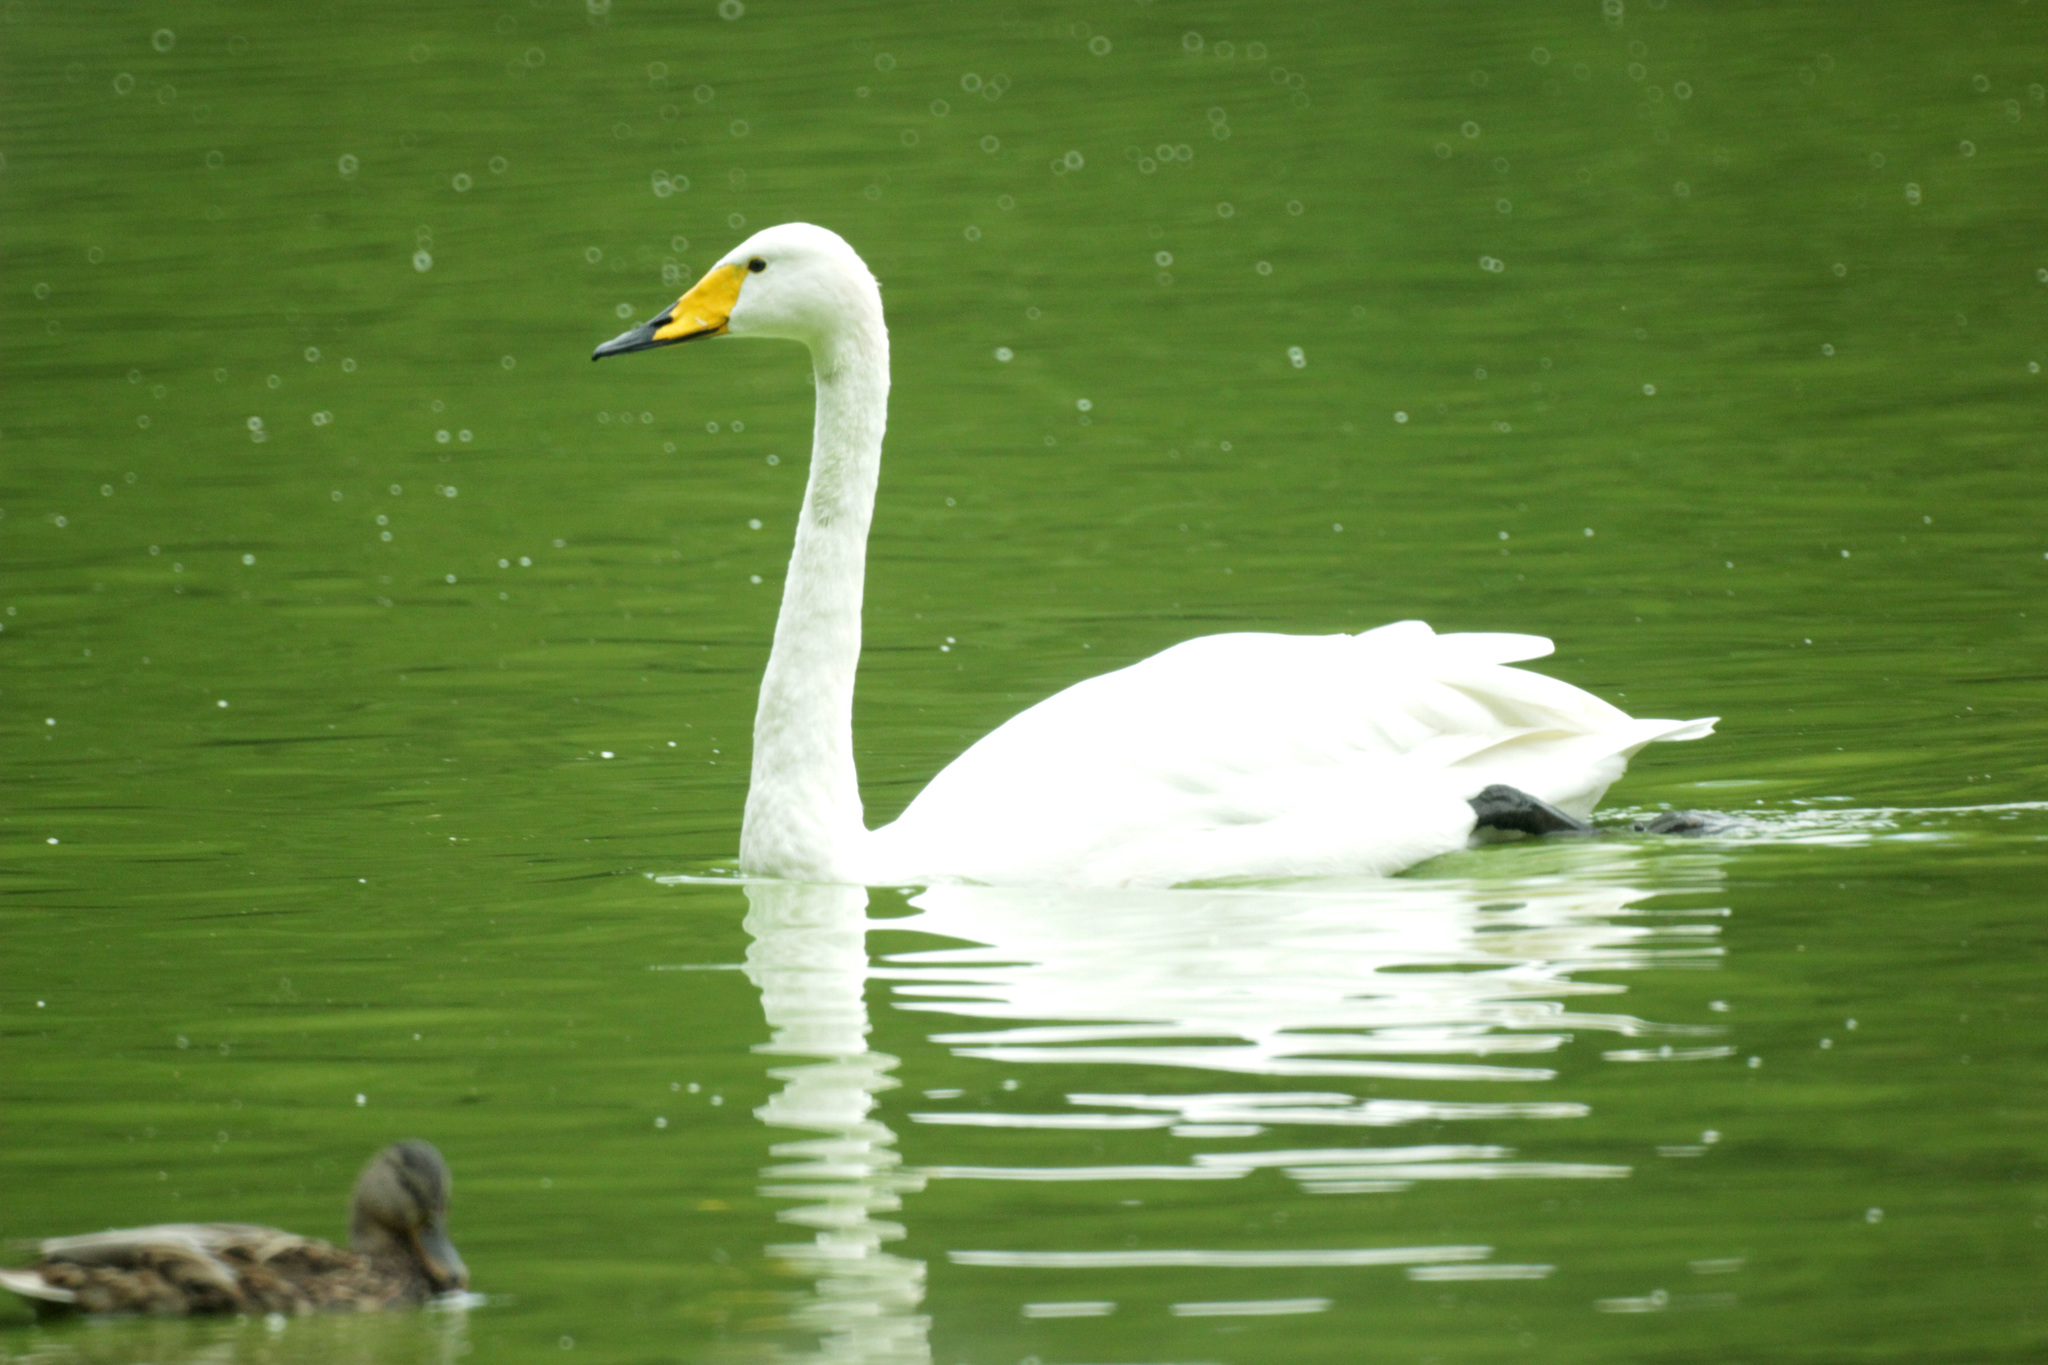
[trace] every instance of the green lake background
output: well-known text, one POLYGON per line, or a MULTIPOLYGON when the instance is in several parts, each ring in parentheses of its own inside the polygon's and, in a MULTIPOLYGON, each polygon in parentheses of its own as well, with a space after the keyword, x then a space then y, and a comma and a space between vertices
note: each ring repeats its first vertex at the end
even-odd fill
POLYGON ((340 1239, 353 1173, 386 1140, 431 1138, 456 1172, 453 1230, 483 1303, 371 1321, 45 1323, 0 1304, 0 1362, 763 1361, 1033 1363, 2031 1361, 2048 1356, 2048 1024, 2042 984, 2048 614, 2048 8, 1548 0, 1518 5, 535 0, 448 4, 4 1, 0 49, 0 1239, 181 1219, 253 1220, 340 1239), (1592 843, 1475 849, 1385 883, 1115 895, 767 887, 731 882, 754 702, 804 477, 812 397, 795 347, 720 343, 590 365, 591 346, 660 309, 748 232, 792 219, 840 231, 882 279, 894 346, 893 414, 871 552, 856 737, 870 822, 889 819, 947 758, 1034 699, 1198 633, 1357 630, 1396 619, 1552 636, 1546 670, 1644 716, 1721 716, 1714 738, 1642 753, 1592 843), (1742 814, 1726 838, 1633 837, 1626 820, 1672 805, 1742 814))

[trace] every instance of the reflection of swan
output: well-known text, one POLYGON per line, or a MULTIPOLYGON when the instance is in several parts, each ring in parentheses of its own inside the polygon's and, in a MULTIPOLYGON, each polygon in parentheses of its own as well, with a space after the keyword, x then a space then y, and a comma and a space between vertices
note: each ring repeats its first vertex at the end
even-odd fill
MULTIPOLYGON (((1633 908, 1645 893, 1624 887, 1401 880, 1337 889, 1112 892, 960 886, 931 887, 913 899, 921 913, 889 927, 978 944, 894 954, 874 974, 894 980, 900 1008, 999 1022, 992 1028, 935 1033, 958 1054, 1013 1065, 1158 1068, 1321 1082, 1322 1090, 1154 1094, 1109 1093, 1085 1073, 1068 1082, 1071 1113, 1027 1114, 971 1109, 918 1113, 921 1124, 1114 1131, 1160 1127, 1192 1142, 1238 1142, 1277 1129, 1384 1129, 1419 1123, 1581 1117, 1586 1106, 1567 1100, 1414 1099, 1346 1094, 1344 1082, 1525 1084, 1553 1079, 1555 1071, 1529 1063, 1584 1032, 1656 1038, 1716 1031, 1570 1007, 1568 999, 1621 994, 1621 984, 1574 979, 1583 973, 1710 965, 1720 954, 1712 924, 1669 922, 1633 908)), ((1512 1159, 1511 1149, 1486 1145, 1289 1147, 1276 1151, 1229 1148, 1196 1153, 1188 1163, 1148 1167, 930 1168, 937 1177, 1011 1179, 1228 1179, 1277 1166, 1312 1193, 1382 1192, 1438 1179, 1613 1178, 1626 1167, 1512 1159)), ((1610 1050, 1611 1061, 1702 1060, 1727 1054, 1725 1046, 1610 1050)))
POLYGON ((1642 744, 1705 735, 1712 723, 1636 720, 1574 686, 1504 666, 1550 653, 1550 642, 1528 635, 1439 635, 1408 621, 1353 636, 1219 635, 1188 641, 1138 664, 1076 685, 1012 718, 946 767, 892 825, 870 833, 864 825, 852 751, 851 700, 858 659, 866 538, 875 498, 889 386, 888 342, 878 286, 853 250, 829 230, 794 223, 761 231, 734 250, 670 309, 597 349, 594 358, 725 333, 799 340, 813 352, 817 400, 812 466, 760 703, 740 856, 746 871, 801 880, 880 883, 959 878, 988 882, 1147 885, 1236 877, 1390 872, 1463 845, 1476 824, 1470 797, 1504 783, 1583 819, 1642 744))
MULTIPOLYGON (((976 1216, 974 1240, 947 1246, 960 1275, 1007 1274, 1027 1320, 1119 1312, 1114 1276, 1147 1268, 1200 1301, 1172 1306, 1178 1317, 1320 1311, 1344 1296, 1351 1276, 1402 1274, 1421 1283, 1545 1279, 1556 1267, 1515 1258, 1527 1241, 1508 1202, 1480 1222, 1415 1228, 1392 1209, 1338 1240, 1196 1216, 1186 1196, 1164 1220, 1133 1198, 1155 1182, 1228 1186, 1209 1207, 1236 1209, 1281 1181, 1302 1197, 1390 1199, 1426 1183, 1623 1180, 1632 1169, 1556 1148, 1587 1104, 1546 1090, 1557 1073, 1539 1064, 1576 1035, 1648 1041, 1605 1051, 1609 1063, 1686 1063, 1726 1056, 1728 1047, 1662 1044, 1715 1029, 1652 1022, 1612 1007, 1627 990, 1611 973, 1712 968, 1719 956, 1715 910, 1663 912, 1640 906, 1647 893, 1615 881, 1635 871, 1632 849, 1574 848, 1571 874, 1509 881, 1393 879, 1258 889, 1116 891, 945 885, 916 893, 913 916, 865 920, 866 890, 847 886, 749 883, 747 973, 760 989, 773 1037, 761 1050, 818 1059, 774 1072, 785 1085, 757 1114, 806 1136, 774 1146, 762 1193, 801 1202, 780 1216, 817 1236, 769 1250, 817 1282, 793 1317, 820 1345, 808 1360, 923 1365, 929 1358, 923 1263, 884 1250, 904 1229, 882 1217, 923 1180, 1067 1185, 1060 1208, 1093 1196, 1118 1202, 1113 1219, 1010 1226, 976 1216), (874 1107, 898 1062, 868 1049, 864 981, 890 981, 898 1010, 949 1016, 930 1038, 961 1057, 1002 1067, 970 1092, 931 1089, 911 1117, 922 1129, 923 1165, 907 1172, 874 1107), (1028 1067, 1067 1101, 1005 1107, 993 1079, 1028 1067), (873 927, 939 941, 868 964, 864 936, 873 927), (1330 1296, 1262 1299, 1272 1269, 1297 1270, 1330 1296)), ((1665 889, 1705 890, 1719 874, 1699 857, 1659 864, 1665 889)), ((1705 1157, 1714 1137, 1658 1151, 1661 1157, 1705 1157)))
POLYGON ((899 1207, 901 1193, 923 1183, 901 1171, 893 1132, 871 1116, 877 1092, 897 1085, 889 1075, 897 1059, 867 1049, 868 1019, 863 994, 867 973, 865 891, 857 887, 768 883, 749 885, 747 974, 760 990, 772 1037, 759 1051, 822 1059, 770 1072, 786 1086, 756 1112, 765 1123, 818 1135, 772 1146, 764 1196, 807 1201, 778 1215, 782 1221, 817 1229, 813 1241, 768 1247, 769 1254, 816 1280, 817 1289, 793 1316, 798 1325, 819 1335, 822 1350, 813 1358, 841 1365, 923 1365, 929 1361, 928 1320, 915 1311, 923 1298, 925 1263, 884 1252, 881 1245, 905 1235, 902 1226, 873 1217, 899 1207))

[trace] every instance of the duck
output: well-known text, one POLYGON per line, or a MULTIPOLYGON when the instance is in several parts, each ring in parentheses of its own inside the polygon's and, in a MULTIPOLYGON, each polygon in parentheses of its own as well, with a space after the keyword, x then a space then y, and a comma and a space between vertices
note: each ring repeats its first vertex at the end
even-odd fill
POLYGON ((1703 738, 1717 720, 1637 719, 1574 685, 1512 666, 1553 652, 1548 638, 1520 633, 1437 633, 1421 621, 1398 621, 1354 634, 1223 633, 1187 640, 1129 666, 1074 684, 1005 721, 941 770, 890 824, 867 828, 853 755, 852 703, 861 647, 866 546, 878 488, 890 385, 889 342, 879 282, 844 238, 818 225, 788 222, 750 235, 661 313, 595 348, 593 360, 683 343, 745 337, 790 340, 809 349, 816 395, 812 458, 757 708, 738 857, 742 875, 813 882, 1161 887, 1196 882, 1392 874, 1479 840, 1589 831, 1592 810, 1638 749, 1653 741, 1703 738))
POLYGON ((386 1146, 365 1166, 353 1189, 349 1249, 271 1227, 230 1223, 164 1224, 45 1239, 31 1244, 38 1258, 26 1267, 0 1270, 0 1286, 32 1301, 42 1311, 171 1316, 374 1311, 417 1306, 443 1294, 467 1289, 469 1274, 445 1229, 452 1180, 446 1162, 432 1143, 412 1138, 386 1146))

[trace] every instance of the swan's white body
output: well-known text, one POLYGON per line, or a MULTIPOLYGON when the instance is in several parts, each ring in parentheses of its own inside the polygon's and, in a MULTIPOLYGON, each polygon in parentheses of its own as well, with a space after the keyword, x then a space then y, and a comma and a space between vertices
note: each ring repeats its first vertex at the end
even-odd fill
POLYGON ((1401 622, 1354 636, 1218 635, 1188 641, 1132 666, 1074 685, 1007 721, 942 770, 894 823, 872 832, 864 824, 852 749, 852 696, 859 655, 866 540, 876 492, 889 382, 888 343, 877 283, 845 241, 820 227, 789 223, 745 241, 669 312, 598 350, 600 355, 726 332, 802 340, 813 353, 817 393, 813 461, 756 720, 752 776, 740 844, 745 872, 805 881, 889 884, 943 880, 1141 887, 1230 878, 1393 872, 1466 844, 1476 820, 1468 799, 1495 782, 1514 786, 1583 819, 1644 743, 1709 734, 1713 721, 1636 720, 1579 688, 1504 665, 1549 654, 1550 642, 1530 635, 1436 635, 1420 622, 1401 622))

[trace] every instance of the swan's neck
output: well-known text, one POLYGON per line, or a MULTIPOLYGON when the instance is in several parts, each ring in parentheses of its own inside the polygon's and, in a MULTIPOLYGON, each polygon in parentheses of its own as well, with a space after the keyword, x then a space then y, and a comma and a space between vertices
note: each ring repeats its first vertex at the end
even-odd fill
POLYGON ((866 541, 876 494, 889 384, 888 340, 878 304, 839 332, 812 344, 817 395, 813 457, 772 647, 758 703, 751 776, 741 840, 741 865, 746 872, 806 881, 858 881, 857 853, 866 835, 852 746, 852 701, 860 648, 866 541))

